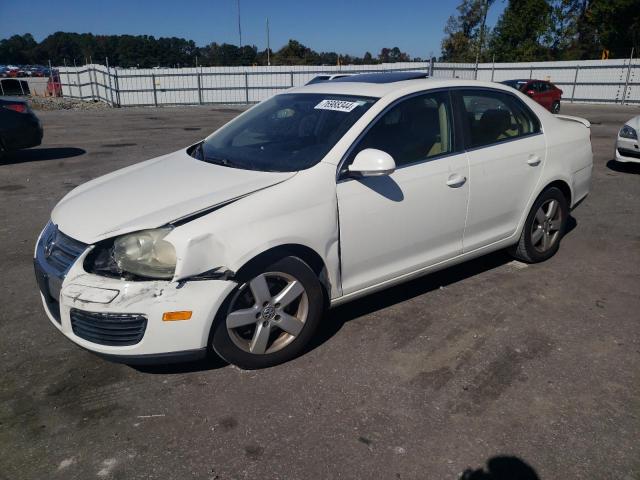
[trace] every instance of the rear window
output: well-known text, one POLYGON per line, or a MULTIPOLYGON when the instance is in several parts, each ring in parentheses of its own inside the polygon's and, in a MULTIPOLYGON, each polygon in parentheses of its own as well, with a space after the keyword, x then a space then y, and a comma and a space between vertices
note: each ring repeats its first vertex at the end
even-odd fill
POLYGON ((475 148, 533 134, 540 132, 540 124, 538 119, 523 103, 512 95, 502 92, 487 90, 462 90, 461 95, 465 112, 464 121, 467 134, 467 147, 475 148))

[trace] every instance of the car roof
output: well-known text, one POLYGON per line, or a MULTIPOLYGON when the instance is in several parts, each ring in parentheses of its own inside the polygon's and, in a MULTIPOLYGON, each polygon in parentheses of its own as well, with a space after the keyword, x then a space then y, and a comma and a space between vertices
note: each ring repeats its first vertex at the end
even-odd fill
MULTIPOLYGON (((380 98, 390 95, 405 94, 425 90, 442 88, 463 87, 489 88, 511 92, 512 88, 499 83, 461 79, 450 79, 420 78, 379 83, 362 81, 368 79, 363 74, 346 77, 349 81, 341 79, 315 83, 289 89, 283 94, 292 93, 308 93, 341 95, 360 96, 380 98)), ((383 73, 379 75, 391 75, 383 73)))
POLYGON ((334 79, 338 82, 353 82, 376 83, 393 83, 401 81, 424 78, 428 78, 428 73, 417 71, 404 71, 400 72, 396 72, 368 73, 346 76, 334 79))

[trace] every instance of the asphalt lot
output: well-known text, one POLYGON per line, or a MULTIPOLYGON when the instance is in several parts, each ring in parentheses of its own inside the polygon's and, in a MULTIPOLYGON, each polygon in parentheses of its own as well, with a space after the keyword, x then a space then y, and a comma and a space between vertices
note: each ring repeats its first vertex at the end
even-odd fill
POLYGON ((34 281, 31 260, 36 237, 56 202, 75 186, 112 170, 187 146, 237 114, 238 110, 207 107, 39 112, 46 131, 43 146, 0 160, 0 263, 4 266, 0 283, 0 478, 5 479, 188 479, 459 479, 466 468, 476 470, 472 479, 640 479, 640 167, 622 167, 612 162, 615 133, 625 120, 640 113, 638 107, 565 105, 562 112, 591 119, 595 160, 592 193, 574 213, 575 223, 554 259, 540 265, 524 266, 499 253, 400 286, 330 311, 314 347, 300 359, 268 370, 245 372, 215 360, 178 366, 140 369, 109 363, 80 349, 59 334, 44 315, 34 281), (482 476, 480 470, 495 456, 517 457, 491 463, 511 473, 482 476))

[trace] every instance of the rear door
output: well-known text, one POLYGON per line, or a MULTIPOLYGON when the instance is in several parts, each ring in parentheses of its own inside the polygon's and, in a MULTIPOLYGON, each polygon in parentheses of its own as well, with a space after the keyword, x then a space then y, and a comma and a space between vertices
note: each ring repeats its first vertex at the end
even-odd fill
POLYGON ((503 91, 488 89, 463 89, 455 91, 455 101, 464 121, 465 143, 470 169, 470 190, 469 207, 463 243, 465 253, 507 238, 514 233, 539 180, 546 155, 546 147, 539 120, 524 103, 515 96, 503 91))

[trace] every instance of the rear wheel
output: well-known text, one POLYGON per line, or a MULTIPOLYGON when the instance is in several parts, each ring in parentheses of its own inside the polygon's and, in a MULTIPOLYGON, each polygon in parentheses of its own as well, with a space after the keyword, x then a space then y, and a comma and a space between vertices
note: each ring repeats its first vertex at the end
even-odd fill
POLYGON ((561 240, 565 232, 569 213, 567 201, 561 190, 555 187, 551 187, 544 191, 534 203, 523 228, 519 242, 511 249, 511 254, 518 259, 530 263, 536 263, 546 260, 551 257, 557 252, 561 240))
POLYGON ((313 335, 324 311, 324 298, 320 282, 311 268, 297 257, 286 257, 273 263, 260 272, 254 272, 230 294, 221 307, 216 317, 211 336, 211 346, 218 355, 228 362, 246 369, 266 368, 289 360, 300 354, 313 335))
POLYGON ((560 112, 560 106, 561 108, 560 101, 554 101, 552 105, 552 110, 551 108, 552 113, 556 114, 560 112))

